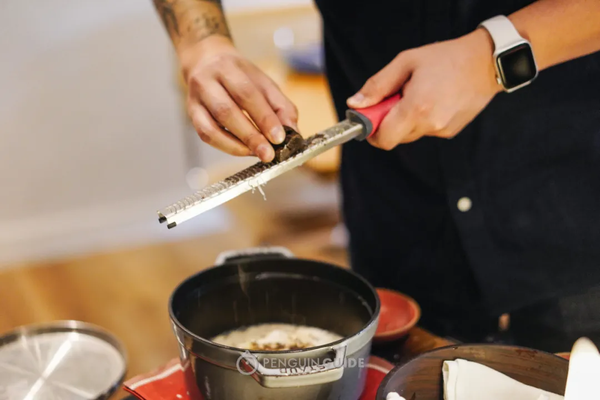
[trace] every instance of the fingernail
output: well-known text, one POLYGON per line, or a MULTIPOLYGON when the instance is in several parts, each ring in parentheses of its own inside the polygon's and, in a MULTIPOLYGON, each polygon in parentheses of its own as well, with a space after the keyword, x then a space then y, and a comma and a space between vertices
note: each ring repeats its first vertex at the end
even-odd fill
POLYGON ((271 160, 274 156, 272 147, 266 144, 260 144, 257 148, 256 152, 258 156, 262 161, 267 162, 271 160))
POLYGON ((284 127, 279 126, 274 128, 271 131, 271 136, 274 141, 275 144, 279 144, 283 142, 285 139, 286 134, 283 128, 284 127))
POLYGON ((348 103, 352 106, 358 106, 363 102, 365 98, 363 94, 362 93, 358 93, 348 99, 348 103))

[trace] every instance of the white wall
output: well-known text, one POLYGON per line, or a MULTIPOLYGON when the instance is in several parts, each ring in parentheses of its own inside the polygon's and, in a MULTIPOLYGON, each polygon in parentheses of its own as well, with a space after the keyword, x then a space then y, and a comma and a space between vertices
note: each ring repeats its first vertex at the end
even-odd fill
MULTIPOLYGON (((0 0, 0 264, 99 250, 109 247, 173 239, 185 235, 208 233, 227 227, 229 220, 224 210, 216 210, 169 232, 155 221, 155 211, 187 194, 190 190, 185 181, 185 173, 195 165, 200 143, 186 128, 180 107, 171 47, 149 0, 0 0)), ((286 4, 306 4, 307 0, 225 0, 225 7, 230 10, 286 4)))

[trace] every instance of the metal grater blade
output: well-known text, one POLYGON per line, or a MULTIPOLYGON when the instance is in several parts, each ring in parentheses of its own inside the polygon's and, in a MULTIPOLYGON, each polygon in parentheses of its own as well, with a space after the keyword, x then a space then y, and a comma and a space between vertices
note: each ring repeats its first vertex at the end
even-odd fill
POLYGON ((166 223, 169 229, 202 213, 218 206, 248 191, 259 188, 272 179, 300 165, 322 153, 336 146, 347 142, 360 135, 363 130, 363 125, 345 120, 305 140, 307 145, 304 150, 286 160, 276 163, 264 163, 260 162, 221 181, 210 185, 158 212, 159 222, 166 223))

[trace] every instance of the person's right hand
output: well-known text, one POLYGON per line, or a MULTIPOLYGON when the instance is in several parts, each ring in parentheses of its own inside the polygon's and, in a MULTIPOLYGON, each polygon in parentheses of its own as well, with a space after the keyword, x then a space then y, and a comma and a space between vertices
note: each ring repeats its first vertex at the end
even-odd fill
POLYGON ((214 35, 178 53, 184 78, 188 86, 187 111, 201 139, 208 144, 227 153, 238 156, 256 155, 264 162, 272 161, 275 153, 271 144, 280 144, 285 138, 284 124, 297 130, 297 109, 272 80, 236 50, 230 39, 222 36, 214 35))

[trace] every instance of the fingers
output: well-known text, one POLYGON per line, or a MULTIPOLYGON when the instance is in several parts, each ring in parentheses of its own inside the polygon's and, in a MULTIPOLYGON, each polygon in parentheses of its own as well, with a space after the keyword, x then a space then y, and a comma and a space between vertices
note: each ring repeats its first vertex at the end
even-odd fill
POLYGON ((231 134, 223 129, 217 124, 208 110, 201 105, 193 98, 188 101, 188 113, 192 121, 193 125, 201 139, 206 143, 220 150, 232 155, 239 156, 247 156, 252 155, 252 151, 243 143, 231 134))
POLYGON ((264 74, 261 73, 254 78, 260 83, 259 89, 274 112, 275 112, 281 123, 292 128, 298 132, 298 111, 296 107, 282 92, 275 82, 274 82, 264 74))
POLYGON ((442 113, 432 111, 431 107, 427 105, 428 103, 422 100, 414 100, 412 96, 407 96, 402 98, 398 104, 394 107, 384 119, 373 137, 368 140, 373 146, 386 150, 390 150, 401 144, 409 143, 417 140, 422 137, 427 136, 450 138, 454 136, 462 127, 456 128, 451 124, 447 123, 442 113))
POLYGON ((415 116, 414 107, 408 98, 402 98, 390 111, 384 119, 378 129, 372 137, 367 141, 374 146, 386 150, 391 150, 407 138, 413 135, 417 128, 415 116))
POLYGON ((399 92, 402 87, 410 78, 412 70, 412 65, 409 52, 404 52, 399 54, 396 58, 380 71, 371 77, 355 95, 348 99, 347 105, 352 108, 362 108, 371 106, 376 104, 393 94, 399 92))
POLYGON ((273 160, 274 156, 274 149, 266 138, 257 129, 254 125, 244 114, 240 108, 230 96, 220 83, 215 80, 204 85, 197 90, 200 101, 213 117, 216 122, 223 126, 236 137, 240 140, 255 154, 264 162, 269 162, 273 160))
POLYGON ((257 87, 244 72, 236 68, 230 68, 222 72, 220 78, 220 82, 235 102, 241 109, 246 111, 252 120, 263 134, 273 143, 278 144, 283 142, 286 135, 281 122, 271 106, 257 87))
POLYGON ((295 128, 297 123, 297 113, 295 108, 274 83, 261 71, 238 53, 229 41, 203 41, 204 46, 180 54, 180 59, 184 69, 189 92, 188 111, 199 134, 203 140, 229 153, 239 155, 254 154, 264 162, 271 162, 275 154, 272 144, 282 143, 285 139, 284 124, 295 128))

